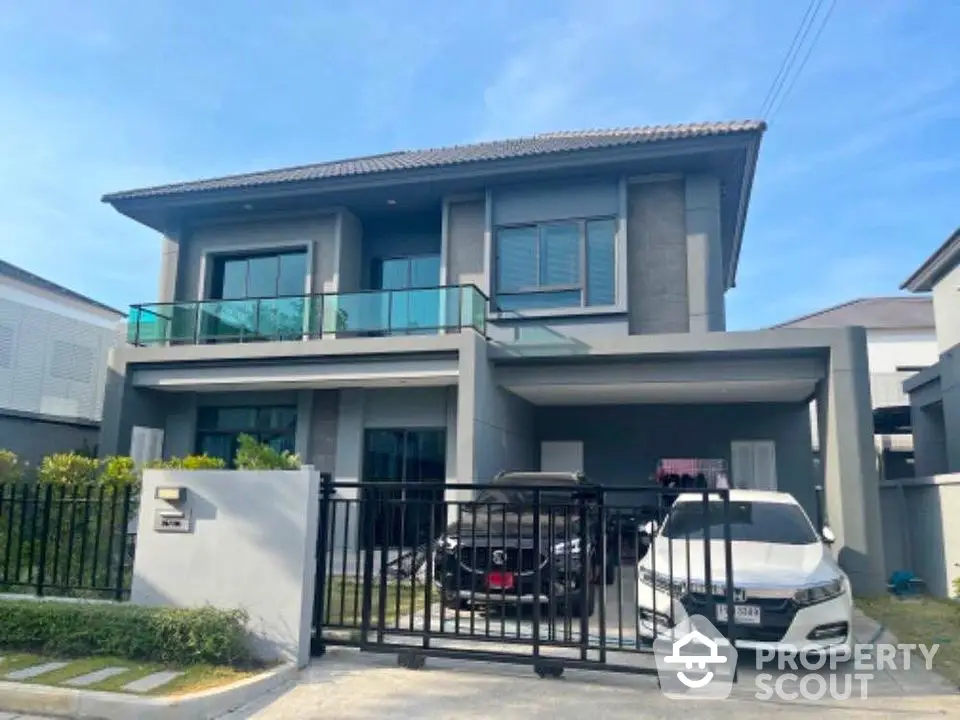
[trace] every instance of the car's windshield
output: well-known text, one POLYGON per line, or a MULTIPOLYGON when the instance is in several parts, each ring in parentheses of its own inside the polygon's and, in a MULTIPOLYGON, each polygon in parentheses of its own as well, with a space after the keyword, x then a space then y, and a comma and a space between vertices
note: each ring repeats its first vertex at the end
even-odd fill
POLYGON ((504 476, 493 481, 494 487, 484 489, 479 492, 476 499, 478 503, 519 505, 534 505, 538 485, 550 489, 539 491, 541 505, 567 505, 573 503, 579 485, 572 482, 565 482, 552 479, 536 482, 529 479, 519 480, 504 476), (569 491, 564 487, 569 484, 569 491))
MULTIPOLYGON (((818 541, 817 535, 807 517, 798 506, 786 503, 764 502, 731 502, 729 506, 730 536, 732 541, 745 541, 795 545, 810 544, 818 541)), ((710 501, 708 515, 702 502, 681 502, 674 505, 664 525, 662 536, 677 539, 703 539, 708 526, 711 540, 723 540, 725 536, 723 502, 710 501)))

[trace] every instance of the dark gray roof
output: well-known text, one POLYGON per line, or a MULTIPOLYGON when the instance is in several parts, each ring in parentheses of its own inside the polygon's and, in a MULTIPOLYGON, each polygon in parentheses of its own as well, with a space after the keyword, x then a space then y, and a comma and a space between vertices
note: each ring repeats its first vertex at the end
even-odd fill
POLYGON ((525 138, 495 141, 433 149, 402 151, 275 170, 152 187, 108 194, 102 198, 106 202, 217 190, 223 190, 351 176, 457 165, 471 163, 656 142, 727 135, 739 133, 758 133, 767 129, 763 121, 732 121, 722 122, 547 133, 525 138))
POLYGON ((54 283, 5 261, 0 260, 0 275, 9 277, 43 290, 54 293, 66 298, 86 304, 101 310, 107 311, 121 317, 126 317, 125 313, 58 284, 54 283))
POLYGON ((946 241, 901 285, 901 289, 907 289, 913 292, 930 292, 941 277, 952 270, 960 260, 960 226, 946 241))
POLYGON ((861 326, 871 329, 900 329, 935 328, 932 301, 928 298, 921 298, 905 296, 861 298, 815 312, 774 326, 778 328, 830 328, 852 326, 861 326))

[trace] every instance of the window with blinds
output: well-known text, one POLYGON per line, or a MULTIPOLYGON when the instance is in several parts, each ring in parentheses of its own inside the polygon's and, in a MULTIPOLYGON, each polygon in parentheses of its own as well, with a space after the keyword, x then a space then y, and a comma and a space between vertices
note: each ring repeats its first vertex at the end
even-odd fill
POLYGON ((514 310, 613 305, 615 301, 615 236, 616 222, 611 217, 499 228, 496 237, 496 297, 498 307, 503 310, 514 310))

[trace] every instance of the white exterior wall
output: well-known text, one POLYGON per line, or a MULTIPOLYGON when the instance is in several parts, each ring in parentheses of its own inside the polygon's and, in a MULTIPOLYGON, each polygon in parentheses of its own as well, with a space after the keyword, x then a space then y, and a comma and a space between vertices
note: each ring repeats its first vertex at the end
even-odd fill
POLYGON ((928 592, 938 597, 952 597, 954 581, 960 577, 960 525, 954 520, 960 513, 960 474, 956 474, 911 478, 882 482, 880 491, 885 553, 888 575, 898 570, 909 570, 925 581, 928 592))
POLYGON ((131 598, 131 603, 156 606, 201 607, 208 605, 222 609, 244 609, 249 615, 249 625, 254 641, 254 651, 263 660, 283 660, 304 666, 309 659, 316 562, 319 474, 310 469, 298 471, 181 471, 149 470, 144 472, 131 598), (154 497, 158 486, 181 486, 188 490, 184 507, 192 513, 192 530, 184 534, 154 531, 155 511, 175 507, 154 497))
POLYGON ((121 339, 118 332, 120 318, 93 310, 83 305, 8 278, 0 278, 0 409, 65 417, 98 422, 102 415, 108 353, 121 339))
POLYGON ((933 290, 933 300, 939 350, 942 354, 960 342, 960 265, 956 265, 951 271, 938 281, 933 290))
MULTIPOLYGON (((936 334, 933 328, 910 330, 867 329, 867 349, 870 372, 872 404, 874 408, 894 406, 909 406, 909 399, 902 387, 903 381, 914 375, 916 371, 897 371, 897 367, 925 367, 935 364, 938 359, 938 346, 936 334)), ((815 450, 818 442, 816 405, 814 401, 811 405, 811 424, 815 450)), ((907 442, 903 448, 892 440, 891 449, 910 449, 913 443, 907 442)))

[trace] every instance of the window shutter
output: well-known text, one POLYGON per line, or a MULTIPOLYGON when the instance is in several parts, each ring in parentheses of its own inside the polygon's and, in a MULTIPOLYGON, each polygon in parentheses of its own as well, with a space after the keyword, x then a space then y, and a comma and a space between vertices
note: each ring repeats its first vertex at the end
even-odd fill
POLYGON ((775 441, 759 441, 754 444, 754 466, 756 489, 773 491, 777 490, 775 441))
POLYGON ((754 487, 754 465, 752 444, 748 442, 734 441, 731 445, 731 473, 730 484, 732 488, 743 489, 749 489, 754 487))

